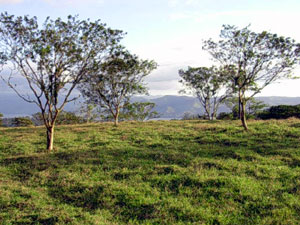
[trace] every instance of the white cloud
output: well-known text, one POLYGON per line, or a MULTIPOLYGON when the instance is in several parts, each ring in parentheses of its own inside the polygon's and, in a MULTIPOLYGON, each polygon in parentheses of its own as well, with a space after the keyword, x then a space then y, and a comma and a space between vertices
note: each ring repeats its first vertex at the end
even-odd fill
POLYGON ((178 6, 178 5, 180 1, 178 0, 168 0, 168 4, 170 7, 174 7, 178 6))
POLYGON ((260 10, 255 11, 242 10, 238 11, 227 11, 212 13, 183 12, 171 13, 169 16, 170 20, 191 19, 198 23, 203 24, 210 24, 217 29, 221 29, 221 24, 230 24, 235 25, 240 27, 244 27, 251 24, 250 28, 259 31, 266 30, 272 32, 277 33, 284 36, 289 36, 299 41, 300 41, 300 30, 295 28, 295 22, 300 20, 300 15, 298 12, 278 11, 264 11, 266 10, 258 11, 260 10))
POLYGON ((190 13, 181 12, 177 12, 175 13, 171 13, 169 16, 170 19, 174 21, 178 20, 187 19, 193 18, 193 15, 190 13))
POLYGON ((0 0, 0 4, 15 4, 23 2, 23 0, 0 0))
POLYGON ((169 6, 174 8, 175 7, 184 6, 184 5, 188 6, 192 6, 199 5, 201 4, 201 0, 168 0, 168 4, 169 6))
MULTIPOLYGON (((202 14, 194 12, 188 12, 186 11, 170 14, 171 22, 179 22, 176 20, 183 20, 188 24, 194 23, 198 24, 197 29, 188 31, 183 30, 174 37, 170 37, 166 40, 154 43, 150 45, 145 43, 138 46, 133 46, 133 52, 137 53, 142 58, 147 58, 154 59, 159 65, 158 69, 149 75, 147 79, 151 94, 177 94, 181 87, 178 81, 179 79, 178 70, 190 66, 209 66, 214 63, 209 59, 211 58, 208 53, 202 50, 202 41, 211 38, 217 40, 222 24, 232 24, 241 28, 251 24, 250 29, 258 32, 265 30, 285 36, 289 36, 300 42, 300 30, 295 29, 295 21, 300 21, 300 14, 295 12, 273 11, 227 11, 215 13, 206 13, 202 14)), ((269 86, 259 95, 290 96, 300 96, 297 90, 300 85, 300 80, 294 80, 292 81, 282 81, 269 86)))
POLYGON ((198 0, 185 0, 185 4, 189 5, 193 5, 198 4, 201 2, 198 0))
MULTIPOLYGON (((51 5, 60 6, 73 5, 71 6, 77 5, 77 6, 81 4, 94 4, 98 5, 99 4, 103 4, 104 2, 104 0, 38 0, 41 2, 45 2, 51 5)), ((16 4, 21 3, 27 1, 25 0, 0 0, 0 4, 16 4)), ((39 1, 37 0, 31 0, 34 1, 39 1)))
POLYGON ((40 0, 48 3, 51 5, 58 6, 68 6, 66 5, 77 6, 83 4, 97 4, 95 5, 103 4, 104 2, 104 0, 40 0))

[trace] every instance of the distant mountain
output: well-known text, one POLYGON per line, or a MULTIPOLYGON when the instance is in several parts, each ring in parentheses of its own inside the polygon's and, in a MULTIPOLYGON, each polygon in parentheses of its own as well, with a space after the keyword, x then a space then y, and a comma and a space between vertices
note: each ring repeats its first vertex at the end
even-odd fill
MULTIPOLYGON (((150 101, 156 104, 155 110, 159 112, 162 118, 181 118, 185 112, 190 112, 196 114, 203 114, 204 111, 197 98, 193 97, 185 96, 180 96, 168 95, 166 96, 145 96, 147 97, 139 96, 133 97, 131 101, 150 101)), ((36 105, 28 103, 24 101, 14 94, 0 94, 0 113, 3 113, 5 117, 28 116, 40 111, 36 105)), ((276 105, 295 105, 300 104, 300 97, 276 97, 273 96, 269 97, 258 97, 255 99, 262 101, 271 106, 276 105)), ((79 102, 67 104, 64 110, 69 111, 77 111, 80 105, 79 102)), ((229 110, 225 105, 221 105, 218 112, 228 112, 229 110)))
MULTIPOLYGON (((155 110, 159 112, 163 118, 181 118, 185 112, 189 112, 195 114, 204 114, 204 110, 200 103, 198 99, 194 97, 184 96, 176 96, 168 95, 160 97, 156 98, 153 98, 149 100, 144 99, 141 97, 134 98, 133 101, 150 101, 156 104, 155 110)), ((256 100, 262 101, 270 106, 277 105, 295 105, 300 104, 300 97, 283 97, 272 96, 268 97, 257 97, 256 100)), ((224 104, 220 106, 218 112, 228 112, 230 111, 224 104)))
MULTIPOLYGON (((38 106, 33 103, 29 103, 25 101, 19 97, 15 94, 8 93, 10 94, 0 94, 0 113, 4 114, 4 117, 16 117, 29 116, 35 113, 40 111, 38 107, 38 106)), ((71 102, 71 103, 66 104, 66 106, 64 110, 69 111, 74 111, 77 109, 78 103, 77 105, 71 102)))

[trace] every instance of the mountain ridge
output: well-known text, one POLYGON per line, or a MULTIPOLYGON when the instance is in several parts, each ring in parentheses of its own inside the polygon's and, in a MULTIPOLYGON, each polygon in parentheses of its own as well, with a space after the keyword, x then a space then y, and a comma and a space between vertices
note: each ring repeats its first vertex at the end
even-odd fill
MULTIPOLYGON (((154 102, 156 105, 155 110, 160 113, 162 118, 181 118, 185 112, 189 112, 195 114, 203 114, 204 110, 199 101, 196 97, 189 96, 169 95, 163 96, 133 96, 132 101, 144 101, 154 102)), ((4 114, 4 117, 8 117, 29 116, 40 110, 36 105, 28 103, 23 100, 17 96, 12 94, 0 94, 0 113, 4 114)), ((264 96, 260 97, 256 97, 257 100, 262 101, 270 106, 277 105, 295 105, 300 104, 300 97, 271 96, 264 96)), ((79 101, 67 104, 64 110, 69 111, 77 112, 79 110, 80 102, 84 102, 82 98, 79 101)), ((219 108, 218 112, 229 112, 229 110, 223 103, 219 108)))

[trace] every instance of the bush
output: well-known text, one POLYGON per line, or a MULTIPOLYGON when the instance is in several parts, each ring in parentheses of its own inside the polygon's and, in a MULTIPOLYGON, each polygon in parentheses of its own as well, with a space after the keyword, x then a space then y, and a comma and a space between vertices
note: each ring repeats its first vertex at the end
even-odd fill
POLYGON ((33 126, 34 124, 30 118, 28 117, 18 117, 14 118, 12 122, 12 126, 17 127, 24 127, 33 126))
POLYGON ((263 119, 286 119, 290 117, 293 117, 300 118, 300 105, 293 105, 295 106, 289 105, 280 105, 276 106, 273 106, 266 110, 258 114, 258 118, 263 119))
POLYGON ((0 113, 0 126, 4 125, 2 123, 2 121, 3 115, 4 114, 0 113))
MULTIPOLYGON (((56 124, 60 125, 69 124, 79 124, 85 122, 85 121, 82 116, 78 116, 73 112, 61 111, 58 116, 56 122, 56 124)), ((33 123, 37 126, 43 125, 44 124, 43 120, 42 113, 39 112, 32 115, 32 119, 33 123)))
POLYGON ((80 116, 78 116, 73 112, 62 111, 58 116, 56 123, 56 124, 60 125, 67 124, 78 124, 83 123, 86 121, 80 116))
POLYGON ((195 120, 203 118, 203 117, 198 114, 194 114, 190 112, 185 112, 183 115, 182 120, 195 120))
POLYGON ((217 119, 220 120, 230 120, 234 119, 233 113, 230 113, 222 112, 218 114, 217 119))

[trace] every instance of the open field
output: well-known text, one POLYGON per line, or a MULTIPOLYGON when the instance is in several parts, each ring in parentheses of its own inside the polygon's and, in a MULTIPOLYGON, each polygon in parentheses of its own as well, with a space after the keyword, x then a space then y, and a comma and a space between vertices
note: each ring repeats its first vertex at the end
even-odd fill
POLYGON ((121 123, 117 129, 108 123, 57 127, 55 137, 55 153, 45 153, 45 132, 42 127, 32 128, 0 128, 0 224, 151 224, 300 224, 300 120, 290 119, 285 121, 249 121, 249 132, 244 132, 238 121, 155 121, 142 123, 134 122, 121 123))

